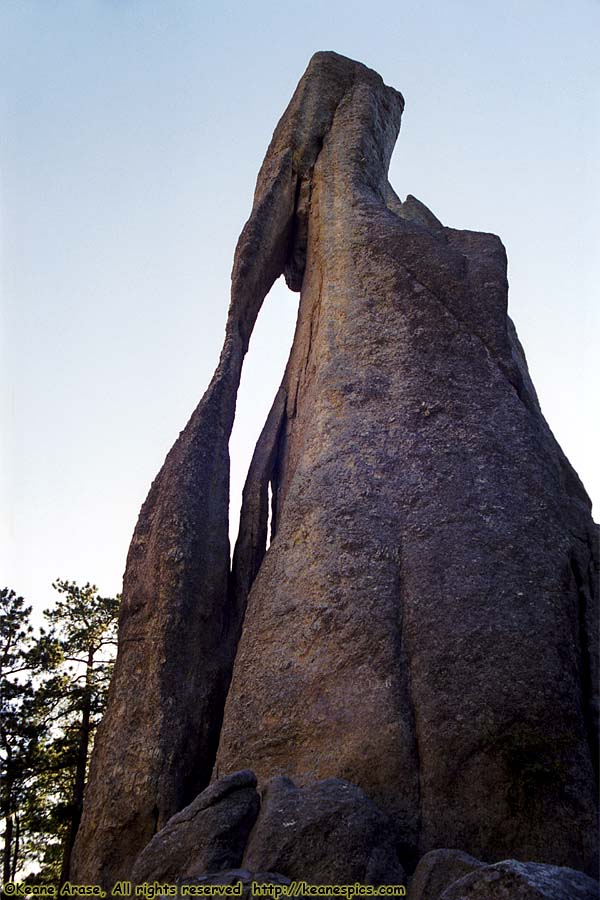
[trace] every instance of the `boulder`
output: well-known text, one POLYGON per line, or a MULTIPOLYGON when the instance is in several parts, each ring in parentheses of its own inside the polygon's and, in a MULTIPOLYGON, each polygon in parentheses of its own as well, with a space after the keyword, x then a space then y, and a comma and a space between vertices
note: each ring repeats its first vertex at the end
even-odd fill
POLYGON ((162 830, 158 832, 140 854, 134 865, 131 879, 134 884, 154 882, 169 883, 184 877, 233 869, 240 865, 248 837, 259 811, 260 801, 256 788, 256 778, 252 772, 242 771, 215 781, 189 805, 170 819, 162 830))
POLYGON ((441 894, 441 900, 597 900, 600 895, 600 886, 598 882, 579 871, 564 867, 508 860, 489 866, 484 866, 456 881, 441 894))
POLYGON ((440 900, 445 889, 460 878, 480 868, 486 864, 457 849, 439 849, 428 852, 421 858, 411 879, 408 895, 409 900, 440 900))
POLYGON ((404 871, 398 860, 394 826, 358 786, 334 777, 298 788, 289 778, 277 777, 268 783, 263 793, 261 810, 243 857, 243 865, 253 871, 281 872, 292 880, 316 884, 344 884, 358 882, 375 885, 384 884, 404 884, 404 871))

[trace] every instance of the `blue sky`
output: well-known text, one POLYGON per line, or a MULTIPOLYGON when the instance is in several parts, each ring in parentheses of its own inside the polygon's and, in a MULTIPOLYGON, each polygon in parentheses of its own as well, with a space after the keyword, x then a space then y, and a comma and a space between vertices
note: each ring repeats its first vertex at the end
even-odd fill
MULTIPOLYGON (((593 498, 599 499, 598 345, 599 221, 598 0, 395 2, 222 3, 211 7, 196 0, 5 0, 0 5, 0 175, 2 422, 2 580, 39 607, 52 601, 51 581, 56 577, 95 582, 105 594, 119 591, 126 552, 141 503, 166 454, 207 385, 221 349, 234 244, 250 209, 255 179, 272 131, 313 51, 330 48, 368 64, 405 95, 406 111, 389 178, 401 197, 414 193, 447 225, 497 232, 509 255, 510 306, 547 419, 593 498)), ((298 299, 277 283, 261 314, 244 373, 232 446, 232 503, 234 526, 248 460, 286 363, 298 299)))

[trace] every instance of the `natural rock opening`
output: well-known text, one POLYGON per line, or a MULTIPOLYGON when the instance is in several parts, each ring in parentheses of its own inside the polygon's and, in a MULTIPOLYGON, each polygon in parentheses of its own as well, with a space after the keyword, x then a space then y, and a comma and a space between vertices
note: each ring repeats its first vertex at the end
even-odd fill
MULTIPOLYGON (((232 556, 239 533, 242 494, 256 445, 274 397, 281 383, 292 345, 298 312, 298 295, 287 288, 283 278, 279 278, 272 287, 264 302, 253 332, 244 362, 236 404, 235 418, 229 446, 231 471, 229 514, 229 531, 232 556)), ((267 545, 270 541, 270 528, 267 545)))
MULTIPOLYGON (((214 778, 252 769, 261 785, 293 779, 293 797, 333 778, 364 794, 392 822, 400 864, 410 870, 427 851, 452 846, 488 864, 511 857, 592 871, 597 865, 597 787, 589 735, 598 722, 598 557, 589 499, 541 414, 518 337, 507 314, 506 254, 498 236, 446 227, 413 196, 398 200, 386 177, 404 105, 402 96, 368 68, 330 52, 315 54, 275 132, 259 174, 252 212, 236 248, 225 343, 214 378, 151 488, 134 533, 125 574, 117 661, 106 714, 98 733, 71 876, 77 881, 107 886, 130 875, 134 860, 152 838, 214 778), (291 354, 249 465, 232 568, 228 534, 229 444, 243 359, 263 300, 281 272, 301 297, 291 354)), ((323 871, 336 871, 326 852, 323 871)), ((538 877, 510 871, 508 879, 538 877)))

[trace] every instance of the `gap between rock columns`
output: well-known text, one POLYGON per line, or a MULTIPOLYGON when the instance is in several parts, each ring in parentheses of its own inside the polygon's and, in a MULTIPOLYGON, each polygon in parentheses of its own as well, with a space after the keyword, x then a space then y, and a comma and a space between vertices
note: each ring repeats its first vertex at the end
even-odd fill
POLYGON ((207 392, 170 453, 144 504, 128 556, 116 667, 106 716, 97 737, 71 878, 106 885, 129 875, 134 860, 153 834, 207 784, 213 762, 218 776, 251 767, 262 782, 282 773, 301 785, 333 775, 361 786, 396 822, 395 838, 408 864, 433 847, 458 847, 485 861, 514 857, 588 869, 594 868, 596 795, 591 736, 597 722, 597 563, 589 500, 543 418, 507 308, 506 256, 497 236, 446 228, 414 197, 400 203, 386 177, 403 107, 402 97, 362 65, 327 52, 313 58, 275 132, 259 175, 253 209, 235 252, 230 310, 221 361, 207 392), (249 469, 231 577, 227 531, 229 480, 228 444, 243 359, 262 300, 281 271, 302 299, 288 367, 249 469), (269 482, 273 488, 272 544, 266 554, 269 482))
POLYGON ((251 591, 227 699, 215 771, 220 776, 249 766, 263 782, 282 774, 301 785, 334 775, 359 785, 394 819, 404 864, 435 848, 456 847, 490 862, 511 857, 595 871, 597 842, 594 740, 597 704, 597 578, 582 573, 597 572, 596 539, 587 495, 544 420, 507 307, 506 253, 496 235, 446 228, 413 196, 401 204, 386 179, 390 94, 378 93, 367 79, 358 78, 338 106, 313 170, 308 211, 307 247, 298 323, 289 364, 250 471, 234 568, 251 591), (268 481, 274 486, 275 527, 268 553, 259 560, 246 535, 265 535, 268 481))
MULTIPOLYGON (((167 458, 141 510, 127 558, 120 618, 118 654, 105 716, 96 737, 82 819, 71 863, 71 878, 82 883, 98 883, 107 887, 128 876, 137 854, 173 813, 185 806, 210 779, 228 685, 243 614, 243 601, 230 590, 228 523, 229 485, 229 443, 243 359, 261 304, 276 278, 284 271, 289 285, 298 291, 302 280, 307 200, 312 169, 339 102, 360 73, 400 99, 400 95, 384 87, 379 76, 359 64, 332 53, 318 53, 311 62, 275 132, 257 180, 252 213, 240 236, 234 259, 230 305, 221 360, 206 393, 167 458)), ((395 130, 399 128, 400 100, 395 130)))

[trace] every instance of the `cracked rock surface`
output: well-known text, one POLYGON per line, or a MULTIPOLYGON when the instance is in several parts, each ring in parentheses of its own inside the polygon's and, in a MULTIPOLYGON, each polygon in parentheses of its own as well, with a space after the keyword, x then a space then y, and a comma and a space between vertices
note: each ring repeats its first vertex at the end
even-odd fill
POLYGON ((359 787, 341 779, 329 778, 299 788, 287 777, 274 777, 265 787, 262 798, 261 810, 244 853, 243 865, 253 871, 269 871, 282 872, 292 880, 304 880, 317 884, 402 884, 406 881, 404 871, 398 860, 397 842, 393 824, 359 787))
POLYGON ((484 866, 484 863, 459 850, 453 849, 437 849, 426 853, 420 860, 410 882, 410 889, 408 893, 409 900, 440 900, 445 889, 461 878, 484 866))
POLYGON ((352 70, 310 175, 306 252, 298 322, 289 363, 247 484, 236 565, 251 578, 255 569, 242 542, 261 532, 256 511, 270 481, 274 492, 272 542, 252 582, 216 759, 220 773, 250 765, 262 781, 279 773, 303 782, 335 775, 358 784, 399 823, 403 841, 417 856, 435 847, 456 847, 489 861, 515 856, 582 868, 595 866, 596 619, 595 539, 588 498, 542 416, 514 328, 507 315, 506 254, 498 236, 446 228, 416 198, 398 201, 387 180, 387 167, 402 109, 402 99, 366 69, 352 70))
POLYGON ((133 884, 157 882, 172 883, 177 879, 209 872, 217 872, 239 867, 249 835, 259 811, 260 801, 256 788, 256 778, 252 772, 244 771, 227 776, 211 785, 188 806, 171 818, 162 830, 155 835, 136 860, 131 877, 133 884))
POLYGON ((358 787, 340 779, 330 778, 298 789, 289 778, 276 777, 265 786, 260 800, 256 789, 256 778, 252 772, 242 771, 215 781, 186 808, 171 818, 142 851, 133 867, 132 880, 135 885, 158 883, 199 883, 209 877, 259 881, 262 876, 249 873, 263 873, 265 878, 278 874, 278 878, 320 884, 403 884, 406 876, 398 858, 393 824, 358 787))
POLYGON ((441 895, 441 900, 597 900, 600 886, 597 881, 578 871, 572 869, 531 863, 525 864, 510 859, 491 866, 485 866, 455 882, 441 895))
POLYGON ((299 787, 330 776, 356 783, 392 820, 404 863, 438 847, 455 847, 490 862, 512 857, 593 871, 596 864, 598 545, 588 497, 544 420, 507 307, 506 254, 498 236, 449 228, 410 194, 402 203, 388 183, 387 171, 405 101, 368 68, 333 53, 316 53, 277 127, 258 177, 253 210, 237 244, 224 349, 211 385, 166 460, 141 511, 126 565, 117 662, 105 720, 98 732, 71 878, 106 885, 128 874, 147 841, 208 784, 216 753, 215 776, 251 767, 262 785, 275 776, 290 776, 299 787), (281 272, 301 299, 290 359, 249 471, 231 574, 228 537, 228 447, 242 362, 262 300, 281 272), (273 492, 268 552, 269 484, 273 492))

